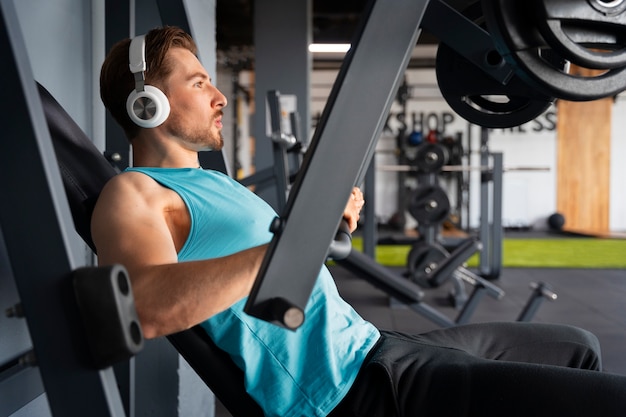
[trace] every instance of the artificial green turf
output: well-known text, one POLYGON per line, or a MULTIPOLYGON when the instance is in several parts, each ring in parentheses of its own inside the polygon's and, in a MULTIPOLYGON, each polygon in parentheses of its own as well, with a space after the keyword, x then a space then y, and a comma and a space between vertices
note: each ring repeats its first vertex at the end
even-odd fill
MULTIPOLYGON (((522 239, 506 238, 503 242, 503 254, 502 267, 555 268, 626 268, 626 239, 569 238, 545 239, 522 239)), ((376 251, 376 260, 382 265, 399 267, 406 266, 408 252, 412 248, 408 245, 378 245, 376 251)), ((478 266, 478 255, 475 255, 468 260, 468 267, 478 266)), ((356 236, 353 242, 355 248, 361 250, 362 241, 356 236)))

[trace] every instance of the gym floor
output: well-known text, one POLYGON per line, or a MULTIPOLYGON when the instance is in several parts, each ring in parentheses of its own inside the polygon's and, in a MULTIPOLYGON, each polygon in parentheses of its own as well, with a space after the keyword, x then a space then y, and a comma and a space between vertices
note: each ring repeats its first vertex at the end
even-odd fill
MULTIPOLYGON (((503 299, 497 301, 485 295, 472 316, 471 322, 502 321, 512 321, 516 319, 531 293, 530 284, 534 282, 543 282, 550 285, 559 297, 556 301, 545 300, 538 309, 532 321, 571 324, 591 331, 600 339, 605 371, 626 375, 626 270, 618 269, 547 269, 505 268, 495 283, 507 293, 503 299)), ((340 266, 330 266, 331 270, 342 295, 362 316, 382 329, 416 333, 440 328, 408 307, 392 303, 387 295, 340 266)), ((453 319, 458 313, 447 300, 450 287, 444 286, 426 291, 424 301, 453 319)), ((229 417, 229 413, 218 403, 215 417, 229 417)), ((404 272, 398 268, 397 273, 404 272)))

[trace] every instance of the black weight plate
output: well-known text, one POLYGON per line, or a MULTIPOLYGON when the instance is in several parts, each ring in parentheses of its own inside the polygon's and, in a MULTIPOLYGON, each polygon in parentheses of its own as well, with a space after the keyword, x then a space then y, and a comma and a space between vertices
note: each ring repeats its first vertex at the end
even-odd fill
POLYGON ((620 1, 609 2, 598 0, 534 0, 534 8, 538 11, 535 21, 541 33, 548 44, 566 59, 582 67, 594 69, 605 69, 618 68, 626 66, 626 1, 620 1))
POLYGON ((471 123, 490 128, 506 128, 518 126, 532 120, 546 111, 554 101, 553 97, 548 96, 527 84, 515 75, 504 85, 498 82, 447 45, 441 43, 438 48, 436 63, 436 72, 439 88, 444 98, 453 110, 466 120, 471 123))
POLYGON ((482 0, 482 5, 488 29, 499 52, 514 69, 515 73, 525 81, 548 95, 571 101, 590 101, 606 97, 613 96, 626 89, 626 67, 610 69, 599 75, 586 77, 568 73, 568 65, 561 64, 561 60, 554 59, 558 54, 546 45, 545 39, 541 35, 532 18, 532 13, 536 13, 535 8, 529 6, 533 4, 526 1, 500 0, 482 0))
POLYGON ((463 146, 460 138, 456 137, 448 136, 449 137, 444 137, 441 143, 447 149, 449 157, 447 163, 451 165, 461 165, 464 152, 463 146))
POLYGON ((414 160, 419 172, 426 173, 434 173, 440 171, 447 162, 448 160, 448 150, 441 145, 430 143, 425 143, 418 147, 414 160))
POLYGON ((419 185, 411 194, 408 206, 409 213, 417 220, 420 225, 427 225, 438 224, 445 220, 449 213, 450 209, 450 205, 449 200, 445 192, 441 187, 434 185, 419 185))
POLYGON ((427 279, 428 274, 440 264, 445 259, 447 255, 441 248, 422 243, 416 243, 409 252, 407 262, 409 269, 409 277, 412 281, 421 286, 427 288, 432 287, 435 285, 427 279))

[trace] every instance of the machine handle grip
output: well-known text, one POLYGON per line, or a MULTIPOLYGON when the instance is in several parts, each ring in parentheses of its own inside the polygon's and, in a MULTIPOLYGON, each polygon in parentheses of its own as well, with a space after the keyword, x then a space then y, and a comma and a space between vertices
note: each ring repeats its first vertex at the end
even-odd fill
POLYGON ((340 223, 336 234, 334 239, 331 243, 329 247, 328 253, 328 257, 334 260, 341 260, 346 258, 350 253, 352 249, 352 237, 348 222, 343 218, 340 223))

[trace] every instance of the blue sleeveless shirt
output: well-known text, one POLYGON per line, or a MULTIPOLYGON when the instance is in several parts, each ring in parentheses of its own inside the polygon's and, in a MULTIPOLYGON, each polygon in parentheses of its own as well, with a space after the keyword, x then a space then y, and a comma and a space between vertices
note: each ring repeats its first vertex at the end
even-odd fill
MULTIPOLYGON (((220 348, 227 352, 236 364, 244 371, 246 389, 263 409, 266 415, 279 417, 326 416, 343 398, 353 383, 365 358, 380 336, 378 330, 359 316, 339 295, 333 279, 326 267, 322 267, 306 309, 304 324, 295 331, 287 330, 243 313, 244 299, 200 324, 220 348)), ((220 257, 269 242, 272 237, 269 227, 276 214, 266 202, 229 177, 219 172, 199 169, 157 168, 129 168, 128 171, 142 172, 180 195, 188 208, 191 218, 191 229, 187 240, 177 256, 180 262, 220 257)))

